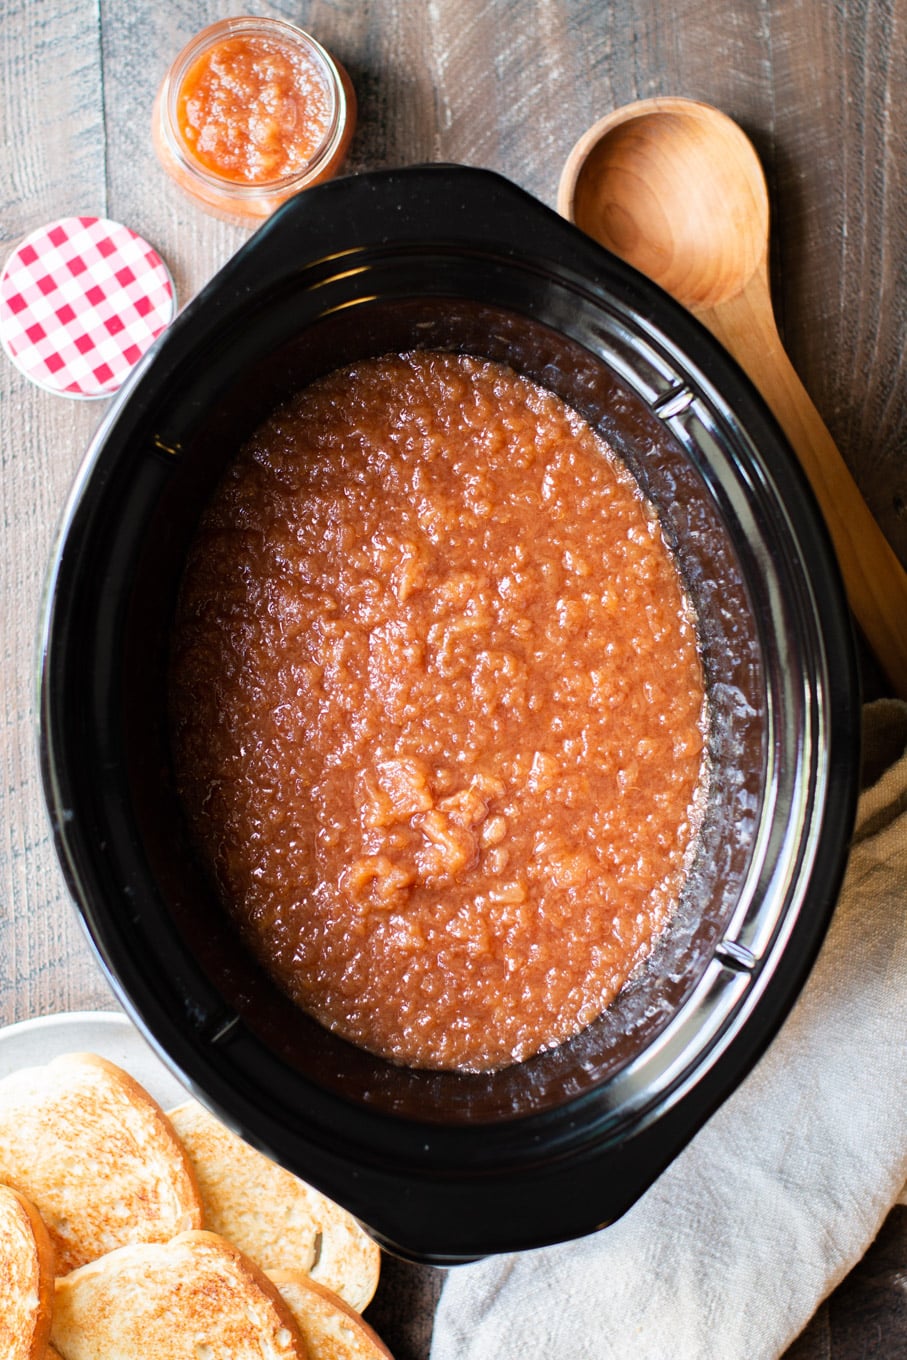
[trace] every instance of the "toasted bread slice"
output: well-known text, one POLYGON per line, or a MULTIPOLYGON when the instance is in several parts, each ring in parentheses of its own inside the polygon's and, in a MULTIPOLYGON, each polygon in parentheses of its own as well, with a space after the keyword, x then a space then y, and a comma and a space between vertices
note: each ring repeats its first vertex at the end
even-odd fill
POLYGON ((283 1270, 270 1272, 270 1278, 274 1282, 293 1315, 308 1349, 310 1360, 393 1360, 391 1353, 374 1331, 356 1312, 336 1294, 301 1271, 283 1270))
POLYGON ((141 1241, 163 1241, 182 1231, 201 1227, 201 1202, 188 1159, 161 1109, 134 1079, 110 1062, 92 1054, 72 1054, 58 1057, 45 1066, 19 1070, 0 1081, 0 1178, 23 1193, 40 1212, 54 1247, 57 1274, 62 1275, 124 1244, 141 1241))
POLYGON ((380 1272, 380 1249, 348 1212, 244 1142, 199 1104, 190 1100, 168 1114, 192 1164, 203 1202, 205 1226, 231 1240, 263 1270, 300 1269, 339 1295, 359 1312, 373 1296, 380 1272))
POLYGON ((0 1185, 0 1354, 7 1360, 44 1360, 51 1330, 54 1284, 54 1255, 49 1235, 36 1209, 27 1199, 6 1185, 0 1185))
POLYGON ((143 1243, 120 1248, 56 1281, 52 1340, 68 1360, 227 1360, 308 1360, 306 1349, 290 1311, 273 1284, 231 1244, 213 1233, 195 1231, 181 1234, 166 1243, 143 1243))

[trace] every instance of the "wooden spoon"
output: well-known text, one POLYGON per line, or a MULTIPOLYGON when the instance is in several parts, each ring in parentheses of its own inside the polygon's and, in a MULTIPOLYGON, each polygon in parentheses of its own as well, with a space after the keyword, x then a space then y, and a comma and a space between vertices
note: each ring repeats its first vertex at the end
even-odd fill
POLYGON ((796 374, 782 346, 772 308, 769 278, 769 203, 764 173, 752 144, 734 121, 710 105, 682 98, 654 98, 620 108, 597 123, 578 141, 566 163, 559 187, 558 210, 595 239, 655 281, 699 318, 744 368, 783 428, 811 483, 825 517, 838 556, 851 608, 896 694, 907 698, 907 574, 875 521, 841 455, 796 374))

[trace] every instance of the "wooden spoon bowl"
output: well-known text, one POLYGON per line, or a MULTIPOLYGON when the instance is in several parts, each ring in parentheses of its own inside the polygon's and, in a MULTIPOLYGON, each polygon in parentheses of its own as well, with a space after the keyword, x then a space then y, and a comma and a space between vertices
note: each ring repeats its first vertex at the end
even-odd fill
POLYGON ((768 271, 769 203, 764 174, 753 145, 734 121, 709 105, 681 98, 655 98, 626 106, 601 119, 577 142, 564 167, 558 194, 558 210, 611 251, 647 275, 699 318, 740 363, 773 411, 811 482, 836 550, 851 607, 895 693, 907 698, 907 574, 876 523, 843 459, 783 350, 773 312, 768 271))
POLYGON ((765 261, 769 224, 768 196, 762 169, 751 143, 735 122, 702 103, 667 97, 630 106, 601 119, 575 147, 561 181, 559 210, 616 254, 629 261, 689 308, 711 307, 735 295, 765 261), (699 192, 701 185, 708 185, 708 194, 699 192))

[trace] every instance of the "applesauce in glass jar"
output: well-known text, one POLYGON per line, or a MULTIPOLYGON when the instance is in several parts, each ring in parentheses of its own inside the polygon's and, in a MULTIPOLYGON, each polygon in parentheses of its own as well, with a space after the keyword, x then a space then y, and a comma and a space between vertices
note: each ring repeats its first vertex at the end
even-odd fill
POLYGON ((315 39, 294 25, 275 19, 244 17, 223 20, 203 30, 181 51, 164 78, 155 103, 152 130, 157 157, 178 185, 210 213, 241 224, 256 224, 299 190, 334 175, 344 161, 357 117, 355 93, 346 71, 315 39))

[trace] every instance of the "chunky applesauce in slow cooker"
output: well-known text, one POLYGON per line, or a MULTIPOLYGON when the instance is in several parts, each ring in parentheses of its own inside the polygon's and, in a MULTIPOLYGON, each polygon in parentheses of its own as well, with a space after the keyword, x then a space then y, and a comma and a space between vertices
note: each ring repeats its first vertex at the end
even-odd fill
POLYGON ((232 463, 204 517, 187 563, 174 631, 171 682, 172 739, 178 786, 195 839, 248 946, 295 1002, 340 1036, 396 1062, 419 1067, 488 1070, 522 1060, 579 1032, 609 1005, 669 918, 689 866, 705 784, 703 680, 692 613, 656 514, 623 464, 597 434, 556 396, 498 363, 450 353, 415 352, 356 363, 317 382, 273 414, 232 463))

